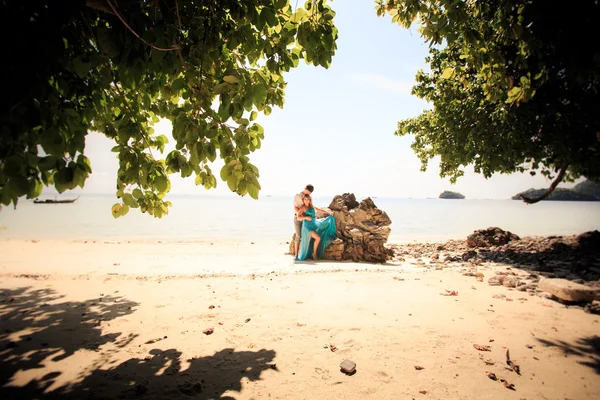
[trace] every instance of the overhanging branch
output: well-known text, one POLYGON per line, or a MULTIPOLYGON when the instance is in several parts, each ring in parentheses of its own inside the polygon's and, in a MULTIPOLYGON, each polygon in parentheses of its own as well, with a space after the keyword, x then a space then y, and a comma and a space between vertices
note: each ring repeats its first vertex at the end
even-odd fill
POLYGON ((110 9, 104 0, 86 0, 86 6, 101 11, 112 14, 114 15, 113 11, 110 9))
POLYGON ((553 192, 557 185, 561 182, 564 177, 566 173, 567 168, 566 167, 560 170, 558 175, 547 190, 547 191, 538 197, 534 198, 528 198, 522 195, 519 195, 522 200, 526 203, 529 204, 533 204, 538 202, 544 199, 553 192))
POLYGON ((148 46, 154 49, 161 51, 170 51, 179 50, 179 48, 177 47, 164 48, 158 47, 150 43, 145 40, 137 33, 130 27, 124 19, 118 12, 111 0, 106 0, 106 1, 112 10, 113 12, 130 32, 134 34, 137 38, 148 46))

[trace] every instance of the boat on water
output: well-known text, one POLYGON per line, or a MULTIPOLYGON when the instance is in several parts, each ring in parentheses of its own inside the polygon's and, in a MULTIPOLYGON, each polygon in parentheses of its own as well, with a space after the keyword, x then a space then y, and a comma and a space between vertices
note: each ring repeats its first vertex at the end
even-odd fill
POLYGON ((41 200, 37 199, 33 200, 34 204, 58 204, 73 203, 80 197, 78 196, 77 198, 73 199, 58 200, 58 199, 49 199, 41 200))

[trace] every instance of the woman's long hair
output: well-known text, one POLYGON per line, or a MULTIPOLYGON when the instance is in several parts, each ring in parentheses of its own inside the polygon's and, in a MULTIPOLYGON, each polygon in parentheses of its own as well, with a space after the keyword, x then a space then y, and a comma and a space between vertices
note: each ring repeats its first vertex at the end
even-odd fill
POLYGON ((305 198, 309 199, 309 208, 314 208, 313 202, 312 201, 312 197, 310 195, 306 194, 304 194, 303 197, 303 202, 305 198))

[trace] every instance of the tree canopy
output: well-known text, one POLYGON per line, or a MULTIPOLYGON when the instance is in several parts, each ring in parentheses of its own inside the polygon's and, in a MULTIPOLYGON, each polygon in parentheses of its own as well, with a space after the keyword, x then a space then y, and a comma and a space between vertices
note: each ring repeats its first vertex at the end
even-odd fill
POLYGON ((377 15, 390 14, 393 21, 407 28, 418 20, 421 34, 430 45, 429 71, 418 71, 412 93, 432 104, 433 108, 416 117, 402 120, 398 124, 397 135, 413 134, 415 138, 412 148, 420 159, 424 171, 432 157, 440 156, 440 177, 449 177, 453 183, 463 174, 466 166, 473 165, 475 171, 489 177, 494 173, 528 172, 534 176, 538 172, 554 180, 547 192, 537 199, 523 198, 528 202, 535 202, 548 195, 561 180, 573 180, 581 176, 600 181, 600 105, 599 95, 600 65, 600 42, 593 40, 600 22, 600 6, 597 1, 585 0, 573 6, 541 0, 377 0, 377 15))
POLYGON ((183 177, 195 176, 195 183, 209 189, 217 186, 217 179, 210 166, 219 156, 225 164, 218 175, 236 193, 257 198, 260 189, 258 169, 250 163, 249 154, 259 148, 264 137, 263 127, 254 122, 260 112, 268 116, 274 106, 284 105, 285 73, 298 66, 301 59, 316 66, 329 67, 336 48, 337 30, 333 24, 335 13, 323 0, 308 0, 302 8, 291 7, 289 0, 87 0, 56 1, 52 0, 18 1, 2 0, 0 11, 0 29, 5 41, 2 74, 3 95, 0 100, 0 203, 17 205, 19 197, 36 198, 44 186, 53 185, 58 192, 83 186, 92 169, 85 151, 85 138, 89 131, 99 131, 115 142, 113 150, 120 160, 115 192, 122 201, 113 207, 113 216, 125 215, 131 206, 158 217, 167 213, 170 203, 163 198, 170 190, 169 174, 178 173, 183 177), (168 138, 152 129, 161 117, 172 121, 176 149, 160 158, 168 138))

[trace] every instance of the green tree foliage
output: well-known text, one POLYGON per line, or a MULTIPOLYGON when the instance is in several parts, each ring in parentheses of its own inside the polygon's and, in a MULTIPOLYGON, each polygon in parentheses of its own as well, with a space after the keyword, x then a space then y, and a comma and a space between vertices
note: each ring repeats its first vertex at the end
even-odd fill
POLYGON ((306 63, 328 68, 336 48, 337 30, 333 24, 335 14, 324 0, 308 0, 302 8, 291 7, 289 0, 62 0, 2 1, 0 10, 1 32, 6 41, 3 49, 2 78, 3 95, 0 100, 0 200, 3 205, 17 204, 19 197, 35 198, 45 185, 52 185, 60 192, 82 186, 93 169, 85 153, 85 137, 89 131, 99 131, 115 142, 113 150, 120 160, 115 192, 122 201, 113 207, 113 216, 125 215, 132 207, 160 218, 168 212, 169 202, 163 199, 170 189, 169 174, 177 173, 184 177, 194 176, 196 184, 209 189, 217 186, 217 179, 209 165, 219 157, 225 161, 220 176, 233 192, 257 198, 260 189, 258 169, 250 163, 248 155, 260 147, 264 136, 263 128, 254 121, 260 112, 268 116, 273 106, 282 107, 284 103, 284 74, 304 59, 306 63), (172 121, 176 149, 160 158, 168 139, 152 129, 160 117, 172 121))
POLYGON ((581 176, 600 181, 600 102, 599 97, 600 61, 600 42, 594 38, 600 25, 600 4, 596 1, 586 0, 569 7, 559 2, 540 0, 379 0, 376 8, 379 15, 390 14, 394 22, 408 28, 418 20, 421 34, 430 45, 429 71, 418 71, 412 93, 430 102, 434 106, 417 117, 400 121, 395 135, 414 134, 412 148, 420 159, 424 171, 431 157, 440 156, 440 175, 453 181, 464 174, 464 167, 472 164, 475 171, 489 178, 493 173, 538 172, 555 180, 549 189, 549 194, 562 179, 571 181, 581 176))

